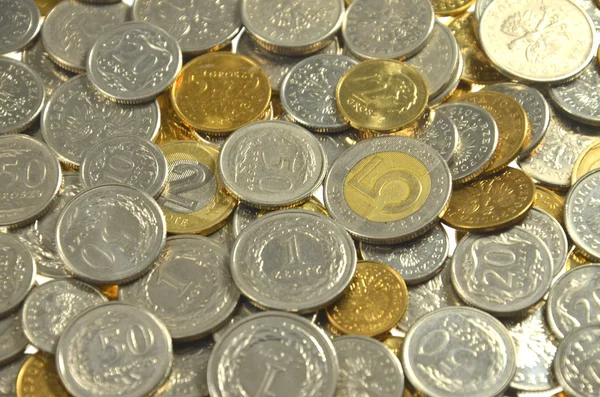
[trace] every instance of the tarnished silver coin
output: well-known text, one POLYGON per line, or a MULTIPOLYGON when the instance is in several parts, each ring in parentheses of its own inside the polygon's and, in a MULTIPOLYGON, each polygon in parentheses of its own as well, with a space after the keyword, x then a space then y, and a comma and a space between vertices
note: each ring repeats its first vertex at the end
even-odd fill
MULTIPOLYGON (((600 66, 594 61, 589 64, 577 78, 565 84, 557 86, 550 87, 549 92, 551 98, 559 108, 567 114, 573 119, 579 122, 595 126, 600 126, 600 94, 597 88, 600 83, 600 66)), ((600 16, 600 11, 593 1, 589 0, 593 7, 597 10, 600 16)))
POLYGON ((119 284, 138 278, 148 271, 164 245, 166 237, 166 224, 164 216, 158 204, 146 193, 125 185, 103 185, 85 191, 68 203, 61 213, 57 223, 57 246, 59 254, 65 263, 67 271, 86 281, 95 284, 119 284))
POLYGON ((88 188, 104 184, 111 184, 116 183, 128 185, 139 189, 156 198, 164 189, 167 179, 168 164, 165 156, 156 144, 146 139, 132 135, 118 135, 102 141, 90 149, 86 154, 80 168, 83 186, 88 188))
POLYGON ((333 344, 339 361, 339 373, 337 389, 335 395, 337 397, 376 396, 402 396, 404 391, 404 373, 400 361, 384 344, 377 340, 361 336, 345 336, 334 339, 333 344))
POLYGON ((151 271, 136 281, 119 288, 119 299, 152 312, 165 323, 172 338, 181 341, 201 338, 220 326, 227 320, 236 307, 240 294, 232 279, 229 267, 229 252, 223 247, 205 237, 192 235, 180 235, 168 238, 165 246, 151 271))
POLYGON ((342 28, 345 45, 356 56, 363 59, 394 58, 408 58, 417 53, 425 46, 434 26, 434 11, 430 2, 414 0, 354 0, 347 11, 342 28))
POLYGON ((40 21, 41 17, 39 9, 34 0, 0 0, 0 9, 2 12, 0 15, 0 25, 2 28, 2 32, 0 36, 0 55, 22 50, 30 44, 38 33, 41 26, 40 21))
POLYGON ((282 121, 264 121, 253 123, 241 128, 232 134, 222 147, 219 156, 219 174, 226 188, 235 196, 249 205, 260 208, 269 208, 288 207, 308 199, 324 179, 328 166, 323 147, 313 135, 302 127, 282 121))
POLYGON ((444 264, 448 255, 449 247, 450 242, 447 233, 440 224, 436 224, 433 228, 423 235, 417 238, 404 243, 392 245, 376 245, 360 242, 360 251, 363 259, 381 262, 389 265, 399 273, 408 285, 412 285, 422 283, 436 275, 444 264))
POLYGON ((585 10, 590 17, 593 23, 596 28, 596 30, 600 30, 600 10, 597 4, 594 0, 574 0, 574 3, 578 4, 582 8, 585 10))
POLYGON ((259 306, 264 308, 297 312, 305 312, 314 311, 327 305, 339 297, 350 283, 354 274, 357 259, 353 241, 343 229, 327 217, 313 212, 301 210, 286 210, 265 215, 256 220, 240 233, 234 244, 231 259, 231 269, 233 278, 243 294, 259 306))
POLYGON ((74 74, 56 65, 50 58, 45 50, 42 39, 37 39, 33 45, 23 51, 22 61, 37 73, 41 79, 47 95, 49 95, 61 84, 74 76, 74 74))
POLYGON ((0 397, 12 397, 17 396, 17 392, 16 388, 18 375, 22 366, 25 362, 30 356, 26 355, 23 355, 15 361, 10 362, 10 363, 0 367, 0 397))
POLYGON ((88 77, 96 89, 105 96, 120 103, 139 103, 151 101, 168 88, 174 80, 182 65, 182 53, 176 40, 164 30, 151 24, 139 22, 128 22, 114 28, 100 35, 94 44, 87 59, 87 64, 88 77))
POLYGON ((302 55, 315 52, 324 47, 340 28, 344 14, 344 0, 306 0, 302 1, 288 0, 242 0, 242 17, 243 23, 251 37, 260 45, 269 51, 280 54, 289 55, 302 55))
POLYGON ((0 173, 0 227, 12 226, 17 227, 31 223, 45 213, 50 208, 54 201, 61 184, 62 179, 60 166, 57 159, 46 145, 28 136, 22 135, 0 136, 0 159, 2 159, 2 173, 0 173))
POLYGON ((414 137, 419 140, 430 145, 448 162, 454 154, 458 146, 458 129, 450 117, 440 112, 432 111, 433 114, 423 128, 418 128, 415 132, 414 137))
POLYGON ((142 397, 153 394, 168 377, 171 368, 173 357, 172 343, 167 328, 156 317, 145 311, 122 303, 115 302, 105 304, 89 309, 74 319, 63 332, 58 344, 56 356, 56 365, 61 381, 70 394, 77 396, 96 397, 115 396, 142 397))
POLYGON ((579 328, 589 325, 600 325, 600 301, 598 297, 598 287, 600 283, 600 263, 578 267, 564 274, 555 284, 551 290, 547 300, 546 315, 552 332, 560 339, 579 328))
POLYGON ((94 89, 86 75, 75 77, 58 87, 48 101, 41 119, 41 126, 44 139, 62 161, 72 166, 79 166, 90 149, 101 141, 116 135, 124 135, 137 136, 149 140, 155 137, 160 127, 160 110, 157 101, 141 105, 122 105, 107 100, 94 89))
POLYGON ((14 359, 25 351, 25 349, 29 342, 22 329, 22 310, 20 309, 17 311, 12 313, 5 317, 0 318, 0 366, 14 359))
POLYGON ((217 50, 230 43, 241 29, 240 0, 181 0, 173 2, 167 2, 160 0, 135 0, 132 13, 134 20, 153 24, 163 29, 177 40, 182 52, 188 54, 198 54, 217 50))
POLYGON ((20 132, 26 129, 34 123, 42 110, 45 98, 45 92, 43 83, 40 77, 32 68, 21 62, 5 57, 0 57, 0 90, 2 94, 0 96, 0 134, 15 133, 20 132))
POLYGON ((540 301, 550 288, 554 276, 552 256, 546 244, 534 234, 521 227, 514 227, 495 234, 469 234, 459 241, 453 256, 452 267, 452 284, 460 298, 470 305, 498 316, 508 316, 522 312, 540 301))
POLYGON ((54 354, 61 334, 70 321, 89 308, 106 302, 107 298, 97 289, 80 281, 72 279, 50 281, 39 286, 29 294, 23 306, 22 322, 25 334, 31 343, 43 351, 54 354))
POLYGON ((75 72, 85 72, 88 54, 97 38, 103 33, 129 20, 129 8, 126 4, 121 2, 109 5, 100 5, 71 1, 63 1, 56 5, 46 17, 41 32, 43 44, 50 58, 62 67, 75 72))
POLYGON ((254 315, 238 323, 227 332, 213 350, 208 365, 208 381, 210 396, 215 397, 238 396, 265 396, 263 395, 298 397, 334 397, 338 378, 337 356, 331 341, 314 325, 302 317, 292 314, 276 312, 269 312, 254 315))
POLYGON ((212 336, 215 342, 219 342, 228 331, 241 321, 246 318, 259 313, 264 312, 256 306, 248 302, 246 298, 242 296, 236 308, 225 324, 219 329, 214 332, 212 336))
POLYGON ((570 237, 578 248, 587 256, 595 261, 600 262, 600 169, 596 169, 586 174, 580 179, 575 184, 571 189, 565 202, 564 219, 566 229, 570 237))
POLYGON ((36 266, 32 256, 25 245, 20 242, 17 238, 9 234, 4 233, 0 233, 0 293, 2 298, 0 301, 0 316, 6 315, 17 309, 26 297, 33 286, 35 282, 36 266))

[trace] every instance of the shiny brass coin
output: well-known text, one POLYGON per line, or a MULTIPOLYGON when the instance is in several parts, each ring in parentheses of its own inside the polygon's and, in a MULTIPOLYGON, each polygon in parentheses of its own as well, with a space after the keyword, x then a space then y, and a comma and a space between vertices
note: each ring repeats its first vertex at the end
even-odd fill
POLYGON ((578 157, 574 165, 571 181, 572 185, 582 176, 588 172, 600 168, 600 138, 586 148, 578 157))
POLYGON ((423 77, 413 68, 402 62, 394 60, 373 60, 360 63, 353 67, 340 79, 336 91, 337 105, 344 119, 353 127, 361 131, 380 133, 391 133, 410 127, 422 118, 428 101, 428 94, 427 85, 423 77))
POLYGON ((171 96, 175 112, 190 127, 209 134, 218 135, 226 135, 247 124, 259 120, 268 109, 271 97, 271 88, 268 77, 264 70, 248 58, 241 55, 224 52, 214 52, 197 57, 186 65, 178 75, 171 89, 171 96))
POLYGON ((535 187, 535 196, 534 207, 538 208, 545 211, 558 221, 559 223, 563 224, 564 216, 564 211, 565 199, 551 190, 541 186, 537 185, 535 187))
POLYGON ((106 286, 101 286, 100 289, 103 295, 107 297, 110 300, 118 300, 118 285, 104 285, 106 286))
POLYGON ((177 141, 166 144, 160 147, 166 157, 169 169, 167 185, 164 191, 157 200, 166 218, 167 232, 177 234, 200 234, 207 235, 219 229, 225 222, 237 205, 237 201, 227 193, 220 179, 216 170, 219 150, 216 146, 205 143, 190 141, 177 141))
POLYGON ((585 265, 591 263, 588 259, 578 253, 575 247, 573 247, 567 259, 566 266, 565 265, 566 271, 569 271, 577 267, 585 265))
POLYGON ((454 16, 462 13, 468 9, 471 5, 475 3, 475 0, 432 0, 432 4, 434 9, 435 14, 442 16, 454 16))
POLYGON ((395 355, 400 359, 401 359, 402 348, 404 340, 404 338, 396 336, 389 336, 382 341, 384 344, 395 355))
POLYGON ((359 261, 352 282, 338 301, 327 308, 327 316, 330 323, 337 329, 346 334, 356 334, 371 337, 382 334, 393 328, 400 320, 406 311, 408 303, 408 293, 406 285, 401 276, 391 267, 382 263, 373 261, 359 261))
POLYGON ((281 119, 280 118, 285 112, 281 103, 281 101, 279 95, 273 94, 271 99, 272 117, 273 119, 277 120, 281 119))
POLYGON ((17 397, 69 397, 70 395, 63 386, 58 375, 55 363, 54 356, 43 353, 38 353, 29 357, 20 369, 17 380, 17 397))
POLYGON ((41 17, 42 16, 46 16, 52 9, 57 4, 63 0, 35 0, 35 2, 40 10, 41 17))
POLYGON ((186 126, 176 114, 171 102, 170 94, 166 93, 161 95, 157 98, 160 110, 160 127, 158 132, 153 141, 158 145, 162 145, 168 142, 174 141, 195 140, 197 141, 201 139, 190 128, 186 126))
POLYGON ((455 101, 460 101, 469 102, 479 106, 488 111, 493 117, 498 127, 499 137, 498 145, 492 161, 482 175, 489 175, 499 171, 507 167, 509 163, 516 159, 523 148, 529 146, 530 136, 530 127, 527 115, 520 103, 507 95, 498 92, 490 91, 480 91, 459 96, 455 101))
POLYGON ((519 169, 508 168, 500 173, 456 187, 453 192, 448 209, 442 219, 444 223, 453 228, 463 231, 488 232, 504 228, 513 225, 522 219, 533 204, 535 193, 535 186, 532 179, 519 169))

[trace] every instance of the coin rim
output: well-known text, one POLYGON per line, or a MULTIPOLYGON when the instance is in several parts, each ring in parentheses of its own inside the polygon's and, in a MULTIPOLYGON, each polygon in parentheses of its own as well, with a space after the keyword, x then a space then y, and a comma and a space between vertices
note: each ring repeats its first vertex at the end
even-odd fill
POLYGON ((587 179, 591 179, 597 176, 600 180, 600 168, 590 171, 579 178, 575 184, 571 187, 565 200, 564 213, 564 222, 566 231, 573 242, 584 256, 591 260, 600 262, 600 248, 598 249, 591 248, 587 242, 583 240, 577 231, 572 219, 569 215, 573 213, 574 200, 579 186, 585 183, 587 179))

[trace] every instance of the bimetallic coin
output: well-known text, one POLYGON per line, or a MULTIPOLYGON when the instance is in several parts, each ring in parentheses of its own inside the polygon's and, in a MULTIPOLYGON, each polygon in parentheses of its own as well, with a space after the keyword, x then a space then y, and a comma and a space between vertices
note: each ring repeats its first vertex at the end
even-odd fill
POLYGON ((22 56, 23 62, 36 72, 41 79, 47 95, 49 95, 61 84, 73 76, 73 74, 61 68, 51 61, 51 60, 46 52, 41 39, 37 39, 35 43, 30 47, 24 50, 22 56))
POLYGON ((402 356, 406 377, 416 389, 431 397, 453 397, 459 395, 463 397, 494 397, 502 394, 509 386, 516 372, 516 349, 513 341, 502 323, 485 313, 476 309, 464 307, 453 307, 436 310, 422 318, 411 328, 404 341, 402 356))
POLYGON ((25 351, 25 349, 29 342, 23 331, 22 324, 22 310, 19 310, 4 317, 0 318, 0 365, 4 365, 8 362, 13 360, 25 351))
POLYGON ((600 139, 598 139, 581 152, 576 161, 573 168, 573 172, 571 178, 571 183, 574 185, 582 176, 591 171, 600 168, 600 139))
POLYGON ((227 332, 242 320, 255 314, 263 312, 261 309, 254 305, 249 302, 242 296, 235 310, 224 325, 219 329, 214 332, 212 336, 215 342, 219 342, 227 332))
POLYGON ((570 191, 565 202, 565 223, 566 229, 570 237, 583 255, 595 261, 600 262, 600 168, 586 174, 574 184, 570 191))
POLYGON ((409 240, 426 232, 439 218, 445 211, 450 195, 452 181, 449 169, 443 158, 429 145, 407 137, 389 136, 391 137, 378 137, 358 143, 341 155, 333 165, 325 181, 324 194, 325 201, 329 214, 357 239, 376 244, 393 244, 409 240))
POLYGON ((64 397, 72 397, 63 386, 59 377, 53 356, 41 352, 29 357, 21 368, 18 375, 16 385, 16 397, 36 397, 41 396, 64 397))
POLYGON ((100 291, 89 285, 73 279, 64 280, 56 280, 45 283, 35 288, 28 296, 23 306, 22 322, 25 334, 31 343, 41 350, 50 353, 55 353, 58 341, 63 331, 70 321, 89 308, 109 301, 100 291))
POLYGON ((6 315, 17 309, 23 301, 35 283, 36 266, 32 256, 27 247, 15 237, 5 233, 0 233, 0 290, 2 298, 0 302, 0 316, 6 315))
POLYGON ((119 183, 137 188, 156 198, 164 189, 167 179, 167 162, 163 153, 156 144, 137 136, 127 135, 121 135, 109 138, 92 147, 86 154, 80 168, 83 186, 88 188, 104 184, 110 184, 119 183))
POLYGON ((482 48, 495 66, 503 73, 513 79, 524 82, 547 83, 557 83, 566 81, 578 75, 588 64, 596 52, 594 23, 582 8, 569 0, 493 0, 482 15, 479 27, 479 37, 482 48), (529 15, 525 21, 521 16, 525 14, 529 15))
POLYGON ((41 26, 40 21, 40 11, 34 1, 30 0, 0 0, 0 8, 2 11, 0 18, 0 23, 3 32, 0 38, 0 54, 7 54, 15 51, 19 51, 31 44, 33 40, 38 33, 41 26))
POLYGON ((98 37, 105 32, 129 20, 129 8, 124 2, 110 5, 95 5, 78 2, 64 1, 57 5, 47 16, 44 22, 41 33, 43 44, 50 58, 62 67, 73 72, 84 72, 86 68, 86 61, 88 54, 98 37))
POLYGON ((313 212, 301 210, 285 210, 262 216, 242 231, 235 241, 231 258, 231 268, 233 279, 244 295, 259 307, 296 312, 305 312, 314 311, 327 305, 336 300, 351 282, 356 266, 356 253, 353 241, 343 229, 327 217, 313 212))
POLYGON ((268 312, 249 317, 233 326, 213 349, 208 365, 208 383, 210 395, 214 397, 222 397, 238 395, 265 395, 299 397, 334 397, 338 378, 337 357, 332 343, 319 328, 300 316, 284 313, 268 312))
POLYGON ((275 0, 242 0, 242 21, 250 36, 261 46, 271 52, 287 55, 302 55, 315 52, 327 45, 330 38, 334 36, 341 26, 344 15, 344 5, 342 0, 313 0, 295 1, 287 0, 283 1, 275 0))
POLYGON ((95 284, 117 284, 134 280, 148 271, 164 245, 166 237, 166 226, 164 217, 157 203, 145 193, 129 186, 115 184, 96 187, 87 190, 69 202, 60 214, 57 224, 57 244, 59 255, 63 259, 67 271, 88 282, 95 284))
POLYGON ((58 87, 48 101, 41 119, 41 126, 44 139, 53 150, 63 163, 76 167, 80 165, 88 151, 99 142, 115 135, 123 135, 136 136, 149 140, 156 136, 160 125, 160 111, 157 102, 134 106, 117 104, 106 99, 96 92, 86 75, 75 77, 58 87))
POLYGON ((192 0, 185 0, 174 3, 164 2, 160 0, 138 0, 134 2, 132 14, 134 20, 153 24, 163 29, 177 40, 183 54, 196 54, 219 50, 231 42, 241 28, 240 0, 203 0, 199 2, 192 0))
POLYGON ((151 271, 141 278, 132 283, 122 286, 119 290, 119 300, 145 309, 154 314, 166 325, 172 338, 178 341, 198 339, 218 328, 227 320, 236 307, 240 294, 232 278, 229 267, 229 252, 223 247, 205 237, 190 235, 182 235, 168 238, 164 248, 151 271))
POLYGON ((10 397, 17 396, 17 392, 16 388, 17 382, 17 378, 21 368, 29 356, 23 354, 21 357, 10 363, 0 367, 0 396, 5 397, 10 397))
POLYGON ((159 27, 145 23, 137 22, 128 22, 114 28, 99 36, 89 53, 86 65, 90 81, 99 92, 112 100, 123 103, 139 103, 151 101, 167 89, 176 77, 182 65, 182 55, 177 41, 170 35, 159 27))
POLYGON ((339 362, 339 373, 337 389, 335 395, 337 397, 352 397, 362 395, 400 396, 404 389, 404 374, 399 359, 382 343, 374 339, 358 336, 346 336, 334 339, 333 343, 339 362))
POLYGON ((156 317, 145 311, 122 303, 108 303, 87 310, 72 321, 64 331, 59 341, 56 356, 57 369, 61 380, 68 392, 76 396, 98 397, 110 395, 115 396, 141 397, 151 395, 168 378, 173 358, 172 342, 166 327, 156 317))
MULTIPOLYGON (((600 83, 600 67, 596 61, 592 61, 577 78, 565 84, 551 87, 548 92, 551 98, 557 106, 571 118, 582 123, 594 126, 600 126, 600 93, 597 92, 597 87, 600 83)), ((590 0, 590 4, 597 10, 600 16, 600 9, 590 0)))
POLYGON ((3 160, 3 171, 1 175, 0 192, 0 227, 19 227, 30 223, 44 214, 52 205, 62 182, 61 171, 58 161, 46 145, 24 135, 9 135, 0 137, 0 156, 3 160))

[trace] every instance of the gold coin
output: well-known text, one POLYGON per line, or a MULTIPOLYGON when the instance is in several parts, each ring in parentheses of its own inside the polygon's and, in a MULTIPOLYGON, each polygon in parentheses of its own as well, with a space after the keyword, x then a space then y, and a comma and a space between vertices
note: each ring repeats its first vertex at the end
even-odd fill
POLYGON ((166 93, 161 95, 157 98, 160 110, 160 127, 154 141, 157 145, 162 145, 168 142, 174 141, 193 140, 198 141, 201 139, 192 130, 183 123, 176 114, 172 104, 170 94, 166 93))
POLYGON ((206 133, 216 135, 226 135, 247 124, 259 120, 266 113, 270 103, 271 95, 271 88, 267 74, 259 66, 249 59, 241 55, 224 52, 214 52, 197 57, 186 65, 177 76, 171 90, 172 103, 176 113, 190 127, 206 133))
POLYGON ((382 341, 387 348, 399 359, 401 359, 402 349, 404 338, 399 337, 395 336, 389 336, 382 341))
POLYGON ((168 232, 176 234, 187 234, 191 233, 207 235, 219 229, 225 223, 237 204, 237 200, 227 194, 217 172, 217 165, 219 148, 210 144, 191 141, 177 141, 166 144, 160 147, 166 157, 168 165, 168 180, 165 190, 157 200, 165 214, 168 232))
POLYGON ((564 214, 564 208, 565 202, 564 198, 560 196, 554 192, 542 186, 536 185, 535 190, 535 196, 534 207, 538 208, 546 212, 556 219, 559 223, 563 224, 564 214))
POLYGON ((410 127, 421 119, 425 111, 428 100, 427 84, 419 72, 402 62, 394 60, 371 60, 354 65, 340 80, 337 86, 336 93, 337 105, 344 119, 353 127, 361 131, 380 133, 391 133, 410 127))
POLYGON ((567 259, 566 266, 566 271, 569 271, 577 267, 590 263, 590 261, 586 258, 578 253, 575 247, 573 247, 567 259))
POLYGON ((17 397, 69 397, 70 395, 61 383, 55 364, 54 356, 43 353, 37 353, 26 360, 19 372, 16 385, 17 397))
POLYGON ((327 316, 330 323, 337 329, 346 334, 356 334, 371 337, 382 334, 393 328, 400 320, 406 311, 408 303, 408 293, 406 285, 401 276, 391 267, 382 263, 373 261, 359 261, 353 278, 349 286, 338 301, 327 308, 327 316))
POLYGON ((520 103, 507 95, 498 92, 488 91, 479 91, 460 96, 454 100, 472 103, 481 107, 490 113, 496 122, 498 129, 499 136, 498 145, 492 161, 482 175, 489 175, 499 171, 507 167, 509 163, 516 159, 523 147, 529 145, 530 133, 530 127, 527 115, 520 103))
POLYGON ((271 100, 272 114, 272 118, 276 120, 278 120, 283 113, 285 112, 282 106, 281 101, 279 95, 273 94, 271 100))
POLYGON ((48 14, 61 0, 35 0, 36 3, 40 11, 42 17, 48 14))
POLYGON ((578 157, 574 165, 571 181, 573 185, 581 177, 588 172, 600 168, 600 138, 586 148, 578 157))
POLYGON ((535 186, 531 178, 519 169, 507 168, 501 172, 489 177, 464 184, 455 188, 451 197, 449 206, 442 219, 444 223, 453 228, 463 231, 489 232, 513 225, 523 219, 529 209, 533 204, 535 193, 535 186))
POLYGON ((100 291, 110 300, 117 300, 118 298, 118 285, 104 285, 106 286, 101 286, 100 291))
POLYGON ((475 0, 432 0, 432 4, 434 9, 435 14, 442 16, 452 16, 460 14, 467 10, 471 5, 475 3, 475 0))

